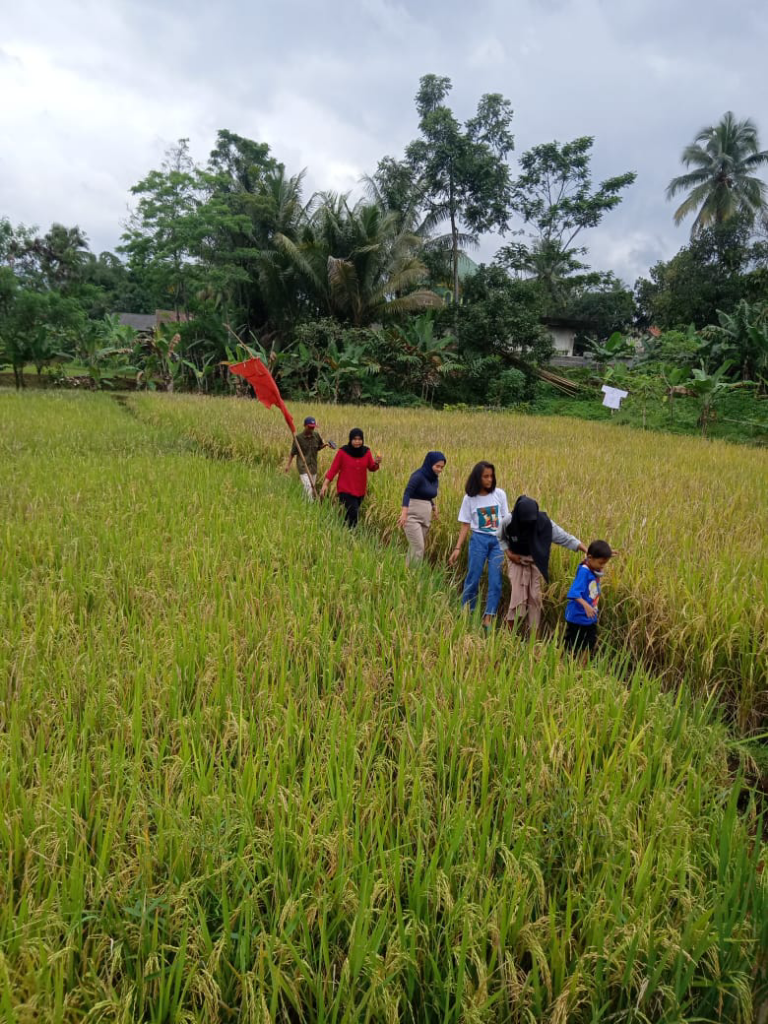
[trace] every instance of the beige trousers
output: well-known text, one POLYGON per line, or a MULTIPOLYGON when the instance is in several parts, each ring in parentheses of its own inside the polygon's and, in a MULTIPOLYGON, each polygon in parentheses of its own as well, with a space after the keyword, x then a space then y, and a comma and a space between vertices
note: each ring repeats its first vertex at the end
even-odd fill
POLYGON ((313 487, 316 481, 315 475, 304 473, 300 473, 300 480, 304 489, 306 498, 311 501, 314 500, 315 494, 313 487))
POLYGON ((524 622, 531 634, 535 634, 540 623, 542 611, 542 576, 531 559, 526 559, 519 565, 511 561, 504 555, 511 589, 507 621, 510 627, 519 622, 524 622))
POLYGON ((406 559, 406 564, 410 565, 423 559, 427 534, 431 524, 432 514, 432 506, 430 501, 424 500, 412 499, 408 508, 408 515, 404 530, 409 545, 409 549, 406 559))

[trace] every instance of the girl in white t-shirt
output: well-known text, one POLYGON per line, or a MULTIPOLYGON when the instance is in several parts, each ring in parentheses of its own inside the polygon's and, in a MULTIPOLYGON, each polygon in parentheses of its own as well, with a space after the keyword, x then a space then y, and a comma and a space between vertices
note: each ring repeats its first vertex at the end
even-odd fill
POLYGON ((475 465, 466 483, 465 494, 458 518, 461 525, 456 547, 449 557, 449 565, 455 565, 466 537, 470 533, 468 569, 462 596, 462 605, 469 604, 470 610, 474 610, 477 600, 480 580, 486 561, 488 565, 488 591, 483 626, 489 626, 497 611, 501 597, 502 585, 501 572, 503 557, 497 534, 502 519, 509 514, 506 493, 496 486, 495 467, 491 463, 483 461, 475 465))

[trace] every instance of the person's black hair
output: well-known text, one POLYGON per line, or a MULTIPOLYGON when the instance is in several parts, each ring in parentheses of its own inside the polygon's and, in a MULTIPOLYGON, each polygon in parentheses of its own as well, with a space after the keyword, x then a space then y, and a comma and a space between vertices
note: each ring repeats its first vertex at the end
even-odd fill
POLYGON ((491 469, 492 473, 492 483, 490 491, 496 490, 496 483, 495 466, 487 461, 481 461, 474 466, 466 482, 465 489, 465 493, 471 497, 475 497, 479 495, 483 487, 482 480, 483 472, 487 469, 491 469))
POLYGON ((595 540, 590 543, 586 554, 590 557, 598 559, 610 559, 613 553, 609 544, 603 540, 595 540))

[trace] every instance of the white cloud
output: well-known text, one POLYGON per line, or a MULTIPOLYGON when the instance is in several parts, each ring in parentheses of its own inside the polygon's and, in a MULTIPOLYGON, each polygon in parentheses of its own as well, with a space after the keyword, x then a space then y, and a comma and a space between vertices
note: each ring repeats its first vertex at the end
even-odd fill
MULTIPOLYGON (((678 155, 696 131, 731 108, 740 116, 760 116, 757 98, 764 96, 764 53, 768 37, 768 5, 759 0, 740 0, 738 17, 724 18, 719 0, 522 0, 481 0, 470 8, 461 0, 338 0, 332 10, 314 0, 274 0, 257 4, 226 0, 216 5, 165 0, 161 6, 138 0, 40 0, 4 10, 0 76, 0 215, 46 227, 54 220, 82 226, 97 250, 117 245, 131 186, 162 160, 163 151, 179 137, 190 137, 193 155, 204 161, 220 127, 266 142, 292 173, 308 167, 307 188, 347 190, 385 154, 398 155, 418 130, 413 100, 422 73, 448 74, 455 84, 450 100, 459 117, 470 117, 482 92, 501 92, 512 101, 518 152, 543 141, 595 134, 594 169, 596 179, 633 169, 639 177, 622 206, 586 237, 592 265, 630 278, 684 243, 687 232, 674 227, 663 187, 680 168, 678 155)), ((491 259, 497 240, 486 238, 478 257, 491 259)))

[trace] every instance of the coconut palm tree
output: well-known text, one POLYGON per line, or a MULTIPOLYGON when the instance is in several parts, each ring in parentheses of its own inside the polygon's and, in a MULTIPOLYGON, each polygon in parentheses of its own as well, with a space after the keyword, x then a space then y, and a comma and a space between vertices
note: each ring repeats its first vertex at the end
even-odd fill
POLYGON ((420 256, 422 241, 417 235, 403 227, 399 217, 393 212, 384 210, 375 202, 361 201, 350 207, 347 196, 326 193, 317 196, 308 211, 307 221, 295 241, 280 234, 275 236, 275 246, 287 259, 301 279, 307 294, 312 295, 321 314, 335 316, 356 326, 364 326, 388 316, 439 307, 442 301, 433 292, 421 286, 428 275, 420 256))
POLYGON ((739 121, 731 111, 723 115, 718 124, 702 128, 694 140, 683 152, 682 160, 686 167, 695 169, 673 179, 666 190, 668 200, 680 192, 689 192, 673 216, 677 225, 690 214, 697 213, 690 232, 693 238, 706 227, 720 224, 735 216, 742 216, 749 223, 753 222, 756 215, 765 208, 768 186, 754 173, 768 163, 768 150, 760 150, 756 125, 749 119, 739 121))

